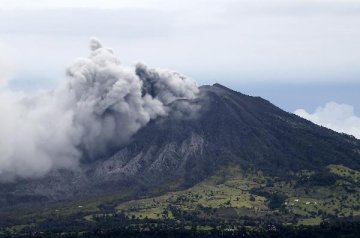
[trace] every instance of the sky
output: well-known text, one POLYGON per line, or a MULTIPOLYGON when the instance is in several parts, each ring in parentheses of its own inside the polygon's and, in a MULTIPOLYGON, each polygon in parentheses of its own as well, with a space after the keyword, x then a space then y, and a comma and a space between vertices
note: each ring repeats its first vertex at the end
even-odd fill
MULTIPOLYGON (((340 130, 333 125, 341 123, 338 114, 343 115, 345 109, 347 117, 358 119, 360 115, 360 30, 360 1, 354 0, 191 0, 79 0, 75 1, 61 0, 0 0, 0 78, 11 78, 7 86, 10 90, 29 92, 54 88, 64 80, 65 68, 73 63, 77 57, 88 55, 87 43, 91 37, 96 37, 112 48, 121 61, 126 64, 134 64, 140 61, 152 66, 173 69, 191 77, 201 85, 219 83, 246 94, 264 97, 288 112, 294 112, 317 123, 340 130), (321 112, 325 110, 335 111, 336 115, 321 112)), ((351 134, 357 127, 351 123, 345 131, 351 134)))

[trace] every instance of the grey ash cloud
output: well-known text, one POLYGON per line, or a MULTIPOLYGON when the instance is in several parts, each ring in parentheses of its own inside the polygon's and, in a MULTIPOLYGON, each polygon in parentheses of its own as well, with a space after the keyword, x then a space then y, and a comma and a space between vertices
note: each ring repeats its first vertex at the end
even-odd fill
POLYGON ((122 65, 111 49, 105 48, 97 39, 92 39, 90 45, 91 53, 89 57, 77 59, 75 63, 67 69, 67 80, 65 84, 50 92, 45 92, 30 96, 11 92, 3 88, 0 92, 0 108, 2 115, 0 126, 0 180, 7 181, 19 177, 25 178, 42 176, 54 169, 65 168, 76 168, 81 159, 94 159, 105 155, 113 148, 127 142, 131 136, 153 119, 168 115, 172 109, 168 105, 175 100, 184 98, 192 99, 197 97, 198 91, 195 81, 170 70, 150 69, 143 64, 139 64, 134 67, 122 65), (148 88, 152 88, 151 93, 148 88))
POLYGON ((170 103, 177 99, 182 98, 194 98, 199 91, 195 82, 189 78, 177 72, 167 70, 149 69, 146 65, 142 63, 138 63, 136 66, 136 73, 143 82, 143 94, 148 94, 152 96, 157 98, 166 104, 170 103))

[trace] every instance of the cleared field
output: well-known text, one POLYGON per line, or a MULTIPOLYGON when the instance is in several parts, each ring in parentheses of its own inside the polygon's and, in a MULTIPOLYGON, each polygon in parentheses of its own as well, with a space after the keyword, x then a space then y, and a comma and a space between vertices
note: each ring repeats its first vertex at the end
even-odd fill
MULTIPOLYGON (((277 179, 264 176, 260 171, 243 171, 238 167, 228 167, 224 168, 215 175, 191 188, 183 191, 168 193, 158 197, 135 200, 119 204, 116 208, 118 212, 122 212, 130 216, 134 216, 138 218, 167 219, 181 219, 175 215, 171 216, 167 215, 168 211, 177 210, 179 214, 186 214, 190 212, 199 216, 210 215, 218 216, 223 208, 233 208, 237 217, 247 216, 256 217, 264 216, 270 213, 290 214, 297 218, 297 224, 310 225, 317 225, 325 218, 331 216, 350 216, 360 214, 359 207, 359 189, 357 186, 360 176, 360 172, 352 170, 341 165, 329 165, 328 172, 337 176, 337 181, 333 184, 319 186, 315 184, 310 184, 307 182, 300 184, 295 181, 277 181, 277 179), (275 207, 271 205, 274 194, 281 194, 284 200, 275 207), (349 186, 354 190, 349 192, 349 186)), ((306 181, 316 174, 314 171, 303 171, 294 176, 306 181)), ((234 217, 234 213, 230 213, 229 217, 234 217)))
MULTIPOLYGON (((16 224, 4 228, 3 232, 16 232, 42 223, 50 219, 65 218, 73 217, 74 221, 86 224, 96 224, 98 217, 111 217, 120 214, 125 215, 127 219, 134 220, 137 224, 150 221, 156 225, 156 222, 169 221, 178 224, 182 223, 192 229, 192 222, 195 218, 200 221, 233 222, 243 224, 250 227, 265 222, 276 222, 284 224, 303 225, 317 225, 325 219, 336 217, 351 217, 360 215, 360 172, 348 168, 341 165, 329 165, 325 171, 301 171, 295 174, 290 174, 288 180, 267 176, 260 171, 249 170, 245 171, 237 166, 229 166, 219 170, 216 174, 188 189, 166 193, 159 196, 133 200, 127 200, 131 195, 126 193, 111 195, 89 201, 76 202, 64 204, 58 204, 41 210, 41 212, 22 214, 21 216, 13 215, 16 224)), ((198 229, 211 230, 214 225, 210 226, 205 224, 198 227, 198 229)))

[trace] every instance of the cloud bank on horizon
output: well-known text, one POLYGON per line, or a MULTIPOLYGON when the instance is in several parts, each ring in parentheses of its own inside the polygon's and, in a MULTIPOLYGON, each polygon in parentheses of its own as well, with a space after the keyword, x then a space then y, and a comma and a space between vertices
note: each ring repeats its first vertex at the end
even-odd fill
MULTIPOLYGON (((197 97, 198 87, 194 81, 176 72, 159 69, 151 69, 143 64, 139 64, 134 67, 123 66, 110 48, 103 47, 98 40, 94 39, 90 43, 91 53, 90 57, 77 59, 75 63, 67 69, 67 80, 65 84, 55 90, 29 95, 10 91, 5 87, 0 88, 0 109, 1 113, 0 134, 0 180, 7 181, 18 177, 23 178, 42 176, 52 170, 63 168, 71 169, 76 168, 81 158, 94 159, 105 155, 109 150, 127 142, 131 136, 153 119, 168 115, 171 109, 168 105, 175 100, 185 98, 191 99, 197 97)), ((173 110, 182 110, 180 107, 173 110)))
POLYGON ((303 109, 299 109, 295 111, 295 114, 308 120, 314 123, 328 128, 338 132, 347 134, 352 135, 358 139, 360 139, 360 117, 356 116, 355 111, 353 106, 346 104, 341 104, 334 102, 328 102, 325 106, 321 106, 316 109, 312 114, 303 109))
POLYGON ((42 66, 46 63, 49 69, 55 68, 61 71, 74 54, 68 42, 71 42, 75 49, 81 49, 82 42, 90 36, 95 35, 110 42, 117 49, 125 55, 123 62, 135 62, 141 54, 142 60, 153 64, 178 69, 196 78, 199 82, 210 84, 222 78, 233 84, 238 80, 249 82, 348 82, 356 82, 360 76, 359 46, 360 2, 355 0, 273 0, 269 1, 253 0, 178 0, 168 1, 164 0, 106 1, 94 0, 64 1, 56 0, 48 1, 44 0, 30 1, 20 0, 0 1, 0 39, 14 49, 18 58, 18 69, 24 74, 29 72, 43 74, 42 66), (165 57, 171 53, 177 57, 165 57))

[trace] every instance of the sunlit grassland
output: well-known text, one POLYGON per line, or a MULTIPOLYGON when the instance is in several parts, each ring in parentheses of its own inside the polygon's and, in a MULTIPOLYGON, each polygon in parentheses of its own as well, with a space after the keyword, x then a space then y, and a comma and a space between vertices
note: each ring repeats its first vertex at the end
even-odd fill
MULTIPOLYGON (((125 192, 105 196, 89 200, 54 204, 34 212, 30 211, 26 213, 15 213, 11 215, 17 222, 3 230, 9 232, 17 232, 27 227, 31 227, 44 221, 49 218, 74 216, 78 220, 90 223, 96 223, 96 216, 112 216, 116 214, 124 214, 130 219, 161 221, 168 220, 178 222, 195 217, 201 219, 241 220, 262 219, 266 217, 275 217, 285 224, 304 225, 316 225, 330 217, 347 217, 360 215, 360 172, 340 165, 329 165, 326 172, 336 176, 336 181, 325 185, 316 185, 316 171, 302 171, 291 175, 290 179, 286 180, 277 177, 266 175, 259 171, 249 169, 245 171, 238 166, 228 166, 224 167, 212 176, 188 189, 180 190, 172 183, 168 186, 175 186, 173 191, 138 199, 128 200, 134 196, 125 192), (283 199, 274 203, 278 196, 283 199)), ((197 229, 211 230, 211 226, 204 225, 197 229)), ((191 227, 191 222, 187 221, 185 225, 191 227)))

